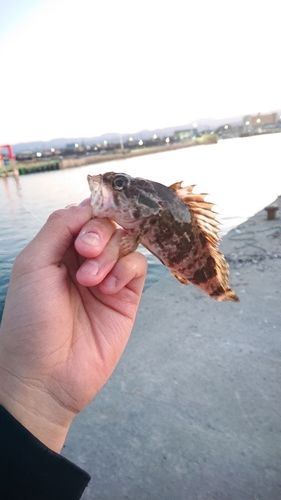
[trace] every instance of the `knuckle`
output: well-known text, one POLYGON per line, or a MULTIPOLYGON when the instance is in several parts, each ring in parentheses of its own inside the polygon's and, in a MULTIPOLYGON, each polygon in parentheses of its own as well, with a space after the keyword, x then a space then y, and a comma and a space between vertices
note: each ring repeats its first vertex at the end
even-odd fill
POLYGON ((50 222, 60 220, 64 218, 65 214, 65 209, 59 209, 55 211, 48 217, 47 222, 50 222))
POLYGON ((83 230, 91 230, 104 234, 104 232, 111 234, 113 233, 116 227, 114 222, 108 219, 91 219, 91 220, 87 222, 83 228, 83 230))

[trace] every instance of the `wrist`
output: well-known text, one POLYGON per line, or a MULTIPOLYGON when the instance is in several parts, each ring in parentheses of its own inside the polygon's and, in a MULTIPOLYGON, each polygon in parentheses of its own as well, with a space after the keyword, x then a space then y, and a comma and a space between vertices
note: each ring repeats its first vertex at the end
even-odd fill
POLYGON ((54 400, 44 389, 39 383, 32 383, 21 380, 13 374, 7 372, 0 367, 0 404, 17 420, 40 441, 51 450, 60 453, 65 440, 72 420, 75 417, 62 409, 59 403, 54 400))

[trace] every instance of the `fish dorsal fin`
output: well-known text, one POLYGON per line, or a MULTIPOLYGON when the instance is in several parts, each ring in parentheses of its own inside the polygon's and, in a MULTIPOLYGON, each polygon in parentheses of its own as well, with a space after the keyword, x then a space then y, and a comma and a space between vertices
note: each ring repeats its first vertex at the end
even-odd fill
POLYGON ((182 182, 184 181, 180 181, 175 183, 168 187, 170 187, 177 195, 177 191, 181 189, 185 189, 188 193, 190 193, 192 192, 195 185, 188 186, 184 188, 182 188, 182 182))
POLYGON ((212 210, 213 203, 205 201, 206 193, 193 193, 194 185, 182 187, 182 182, 176 182, 169 187, 174 191, 176 195, 187 207, 193 216, 195 221, 199 227, 204 233, 209 242, 214 246, 215 246, 219 239, 218 234, 220 230, 220 223, 216 219, 217 213, 212 210))

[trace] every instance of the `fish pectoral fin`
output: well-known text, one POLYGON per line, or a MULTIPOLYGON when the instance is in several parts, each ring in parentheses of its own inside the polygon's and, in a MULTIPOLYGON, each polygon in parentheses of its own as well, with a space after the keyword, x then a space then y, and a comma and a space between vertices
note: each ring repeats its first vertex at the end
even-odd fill
POLYGON ((206 193, 193 193, 194 185, 182 187, 182 182, 177 182, 170 186, 176 195, 186 206, 191 213, 193 217, 194 222, 204 233, 209 242, 210 242, 214 248, 219 239, 218 233, 220 232, 220 222, 216 219, 217 213, 212 209, 214 204, 205 200, 206 193))
POLYGON ((133 233, 128 233, 122 237, 120 243, 119 254, 119 258, 124 256, 135 251, 137 249, 139 242, 139 235, 135 236, 137 235, 133 233))
POLYGON ((182 284, 187 285, 191 283, 186 279, 175 273, 172 273, 173 276, 182 284))

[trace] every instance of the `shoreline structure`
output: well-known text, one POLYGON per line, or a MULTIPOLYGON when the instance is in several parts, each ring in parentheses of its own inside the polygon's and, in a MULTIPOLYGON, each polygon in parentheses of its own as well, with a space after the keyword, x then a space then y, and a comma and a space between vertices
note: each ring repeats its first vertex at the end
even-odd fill
POLYGON ((73 422, 62 454, 92 474, 92 479, 81 500, 89 500, 93 497, 115 499, 136 498, 170 500, 202 499, 241 500, 281 500, 280 418, 281 402, 280 365, 281 299, 281 196, 272 204, 280 208, 274 220, 267 220, 266 210, 262 210, 223 237, 220 248, 230 263, 230 284, 240 297, 240 303, 218 303, 194 287, 180 285, 170 274, 147 289, 143 295, 133 333, 122 357, 110 380, 98 395, 73 422))
POLYGON ((209 135, 207 138, 203 136, 182 144, 180 143, 170 144, 170 143, 163 146, 151 147, 145 147, 128 151, 124 150, 120 150, 112 153, 87 155, 76 157, 55 158, 49 161, 37 163, 31 162, 15 162, 13 165, 12 170, 0 171, 0 177, 6 177, 16 175, 24 175, 24 174, 71 168, 82 166, 89 164, 95 164, 117 160, 121 160, 133 158, 133 157, 172 151, 179 149, 204 145, 217 144, 217 137, 209 135))

